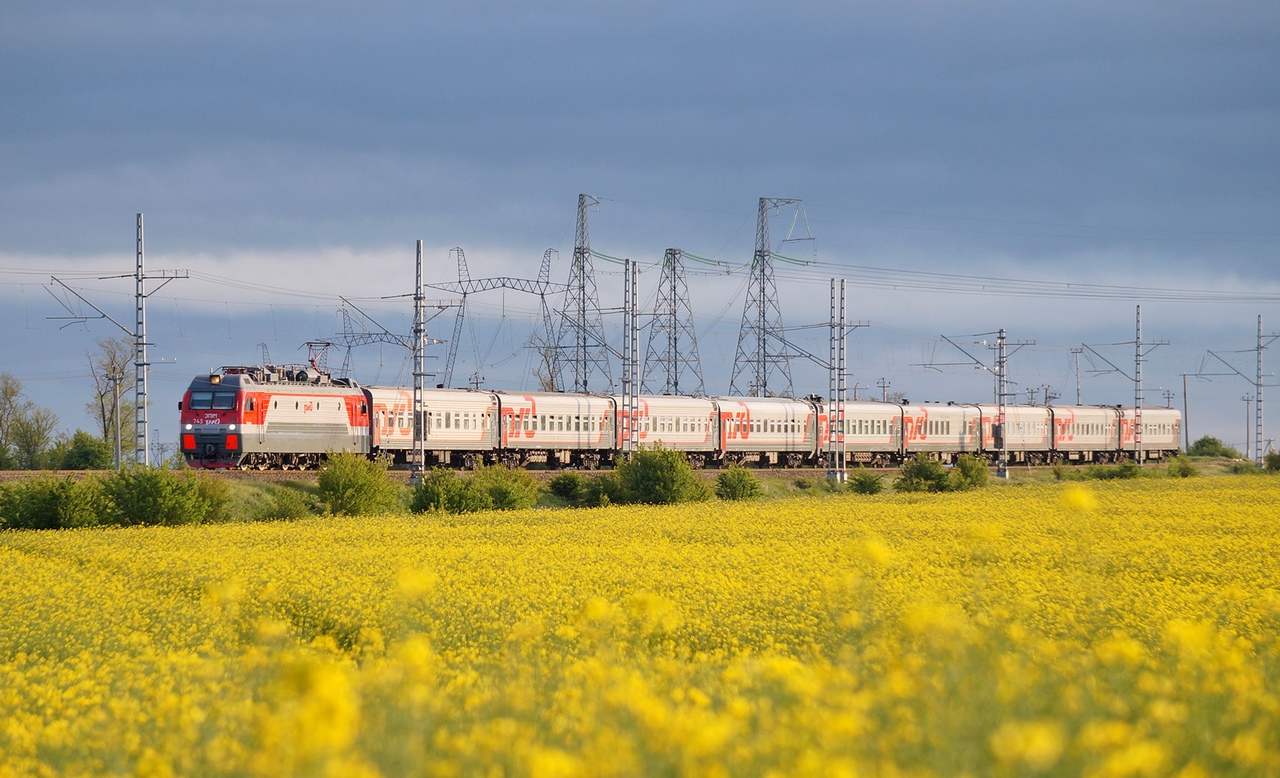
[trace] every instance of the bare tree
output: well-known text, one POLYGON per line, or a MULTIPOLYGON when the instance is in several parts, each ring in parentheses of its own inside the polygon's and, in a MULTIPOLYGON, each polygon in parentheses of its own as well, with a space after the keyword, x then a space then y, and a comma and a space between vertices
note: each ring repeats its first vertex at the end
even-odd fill
POLYGON ((14 467, 13 450, 11 439, 14 422, 21 412, 23 401, 21 382, 15 377, 8 373, 0 373, 0 469, 9 469, 14 467))
POLYGON ((86 351, 95 387, 94 397, 86 406, 86 410, 98 424, 103 439, 114 445, 117 433, 116 420, 117 402, 119 414, 119 429, 130 430, 135 428, 136 406, 134 395, 135 374, 133 368, 134 343, 124 338, 109 339, 97 342, 97 352, 86 351))

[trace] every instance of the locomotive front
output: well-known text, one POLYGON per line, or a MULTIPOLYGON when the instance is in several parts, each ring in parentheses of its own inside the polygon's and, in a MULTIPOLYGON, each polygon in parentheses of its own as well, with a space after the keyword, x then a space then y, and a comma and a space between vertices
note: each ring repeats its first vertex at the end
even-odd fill
POLYGON ((242 437, 244 425, 244 411, 242 374, 203 374, 194 378, 180 405, 180 443, 183 456, 191 467, 217 469, 238 467, 243 457, 242 437))

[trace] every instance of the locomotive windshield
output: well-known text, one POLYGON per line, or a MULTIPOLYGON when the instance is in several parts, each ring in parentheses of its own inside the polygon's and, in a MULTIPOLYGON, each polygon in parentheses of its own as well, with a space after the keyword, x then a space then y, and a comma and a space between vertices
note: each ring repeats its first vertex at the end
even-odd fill
POLYGON ((230 410, 236 408, 236 394, 232 392, 192 391, 189 408, 193 410, 230 410))

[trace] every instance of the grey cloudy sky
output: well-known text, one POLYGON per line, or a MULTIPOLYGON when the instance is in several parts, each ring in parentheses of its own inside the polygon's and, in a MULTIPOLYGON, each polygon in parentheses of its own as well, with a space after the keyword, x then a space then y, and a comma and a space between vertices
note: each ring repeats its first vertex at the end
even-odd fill
MULTIPOLYGON (((828 275, 854 281, 851 316, 873 322, 853 336, 862 385, 887 376, 916 399, 985 399, 990 380, 923 364, 956 360, 938 336, 1006 329, 1038 344, 1023 353, 1025 386, 1051 384, 1072 400, 1068 347, 1133 339, 1135 306, 1143 303, 1147 337, 1171 342, 1151 352, 1150 386, 1181 390, 1180 373, 1203 372, 1206 351, 1252 348, 1258 314, 1280 328, 1280 156, 1280 7, 1273 2, 872 3, 566 2, 6 3, 0 11, 0 285, 6 369, 48 400, 69 427, 79 426, 85 347, 115 333, 98 323, 63 329, 45 317, 64 313, 41 288, 50 272, 70 274, 87 297, 131 316, 127 284, 97 281, 94 273, 132 272, 134 213, 146 213, 148 267, 189 267, 197 277, 169 285, 151 300, 158 349, 190 365, 161 380, 156 403, 166 408, 196 367, 252 360, 261 341, 280 351, 333 332, 336 295, 389 296, 412 286, 413 240, 427 241, 433 281, 453 278, 448 248, 464 247, 474 275, 533 275, 545 248, 559 249, 558 281, 567 275, 578 193, 600 197, 590 228, 595 249, 652 263, 673 246, 739 265, 751 259, 758 197, 802 198, 811 242, 786 248, 822 265, 777 271, 787 323, 825 319, 828 275), (1098 284, 1124 290, 1173 289, 1188 296, 1134 291, 1070 299, 1036 294, 1030 282, 1098 284), (967 278, 1025 280, 1009 295, 976 294, 967 278), (891 271, 962 275, 921 288, 891 271), (1237 302, 1202 302, 1200 292, 1255 295, 1237 302), (226 284, 231 279, 304 293, 302 297, 226 284)), ((516 326, 493 324, 527 316, 531 302, 508 297, 477 304, 469 358, 494 386, 515 384, 528 372, 516 326)), ((692 281, 710 390, 724 392, 741 308, 741 278, 706 276, 692 281)), ((1243 378, 1196 380, 1201 430, 1244 443, 1243 378)), ((1090 402, 1132 402, 1132 389, 1098 375, 1090 402)), ((396 325, 406 317, 394 303, 367 303, 396 325)), ((772 235, 786 237, 795 214, 779 214, 772 235)), ((602 297, 622 283, 601 269, 602 297)))

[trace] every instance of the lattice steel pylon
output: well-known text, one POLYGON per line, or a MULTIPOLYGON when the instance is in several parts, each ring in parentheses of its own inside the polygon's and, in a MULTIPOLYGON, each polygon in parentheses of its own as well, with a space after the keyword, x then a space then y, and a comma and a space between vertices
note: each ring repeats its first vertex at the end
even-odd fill
POLYGON ((564 292, 568 287, 549 282, 551 261, 558 253, 553 249, 548 249, 543 256, 537 280, 508 277, 471 278, 463 250, 457 246, 449 252, 457 257, 458 281, 423 285, 430 288, 451 292, 462 296, 447 354, 444 375, 444 386, 453 386, 452 377, 456 363, 466 309, 466 301, 469 294, 491 291, 497 289, 507 289, 537 295, 540 299, 543 323, 543 331, 532 338, 535 348, 543 349, 544 345, 548 348, 555 349, 555 324, 545 296, 550 293, 564 292))
POLYGON ((759 198, 756 243, 750 271, 750 280, 745 301, 729 391, 731 395, 761 397, 775 395, 789 396, 793 394, 789 357, 774 278, 769 228, 769 214, 785 206, 800 203, 798 199, 759 198), (750 380, 750 384, 742 386, 744 372, 750 380), (776 375, 780 380, 770 381, 776 375))
POLYGON ((668 248, 665 253, 644 363, 642 392, 669 395, 683 394, 696 396, 705 395, 701 366, 683 261, 684 251, 677 248, 668 248))
POLYGON ((590 207, 599 204, 599 200, 591 195, 579 194, 575 242, 564 307, 562 313, 563 319, 558 329, 554 372, 558 386, 564 387, 566 370, 564 363, 566 359, 570 360, 573 379, 570 392, 588 392, 591 377, 599 373, 606 388, 612 384, 608 349, 601 316, 589 237, 587 212, 590 207))

